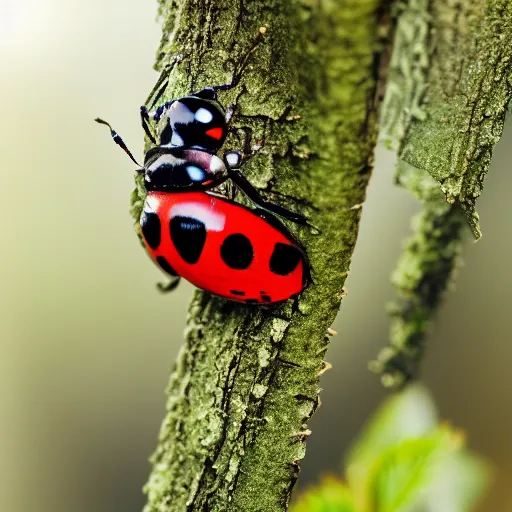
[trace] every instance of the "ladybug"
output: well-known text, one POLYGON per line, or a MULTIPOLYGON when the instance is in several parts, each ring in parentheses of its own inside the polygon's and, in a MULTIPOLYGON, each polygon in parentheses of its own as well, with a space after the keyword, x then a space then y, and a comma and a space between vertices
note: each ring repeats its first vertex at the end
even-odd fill
POLYGON ((121 138, 105 120, 95 120, 109 127, 113 139, 140 168, 136 171, 143 174, 147 195, 140 219, 141 234, 146 250, 157 266, 171 277, 171 282, 160 290, 170 291, 175 288, 182 277, 199 288, 228 299, 249 304, 279 303, 298 295, 310 281, 310 271, 306 251, 276 215, 298 224, 309 225, 305 217, 264 199, 239 170, 243 155, 237 151, 225 151, 222 156, 217 155, 225 140, 228 130, 225 111, 216 98, 219 87, 210 87, 164 104, 151 113, 146 107, 141 107, 141 118, 144 131, 155 145, 145 153, 143 166, 139 165, 121 138), (233 190, 240 189, 255 206, 250 208, 234 201, 234 197, 228 198, 218 187, 228 180, 233 184, 233 190), (158 142, 148 126, 151 121, 161 126, 158 142))

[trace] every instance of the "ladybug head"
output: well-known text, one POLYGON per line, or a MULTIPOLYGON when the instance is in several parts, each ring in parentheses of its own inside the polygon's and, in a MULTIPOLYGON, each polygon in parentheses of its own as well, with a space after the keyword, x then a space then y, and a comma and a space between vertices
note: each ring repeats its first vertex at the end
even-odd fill
POLYGON ((167 120, 166 125, 161 134, 160 144, 182 148, 192 148, 215 153, 220 149, 227 135, 227 128, 224 113, 219 103, 215 100, 205 99, 192 95, 176 100, 171 104, 163 117, 167 120))

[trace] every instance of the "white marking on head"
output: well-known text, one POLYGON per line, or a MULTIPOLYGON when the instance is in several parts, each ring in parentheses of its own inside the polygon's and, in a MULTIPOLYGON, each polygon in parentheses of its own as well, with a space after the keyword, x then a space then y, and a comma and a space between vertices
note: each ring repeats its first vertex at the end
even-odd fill
POLYGON ((203 181, 205 176, 205 172, 200 168, 196 166, 192 165, 188 165, 186 168, 187 172, 189 176, 192 181, 203 181))
POLYGON ((163 154, 156 159, 147 169, 149 171, 153 171, 163 165, 167 164, 175 166, 185 162, 185 160, 178 158, 171 154, 163 154))
POLYGON ((213 117, 213 114, 207 109, 203 107, 200 107, 196 112, 194 116, 195 120, 196 120, 202 123, 206 124, 212 121, 213 117))
POLYGON ((176 132, 174 130, 171 140, 171 144, 175 146, 183 146, 184 144, 184 142, 180 135, 176 132))
POLYGON ((175 101, 169 109, 168 117, 172 119, 175 123, 179 123, 186 124, 194 122, 194 114, 186 105, 179 101, 175 101))
POLYGON ((204 224, 207 230, 212 231, 222 231, 224 228, 226 220, 226 216, 220 212, 212 210, 203 204, 190 201, 191 202, 185 202, 173 205, 170 211, 170 217, 171 219, 178 216, 194 218, 198 220, 204 224))

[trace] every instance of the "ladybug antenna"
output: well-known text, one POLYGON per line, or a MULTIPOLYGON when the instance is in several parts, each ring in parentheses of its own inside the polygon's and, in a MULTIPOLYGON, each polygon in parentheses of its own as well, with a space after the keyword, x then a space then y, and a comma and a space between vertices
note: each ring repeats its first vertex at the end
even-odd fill
MULTIPOLYGON (((196 92, 193 92, 192 95, 215 100, 217 99, 216 92, 221 91, 229 90, 237 86, 241 79, 244 71, 250 62, 251 56, 262 41, 267 30, 267 26, 261 26, 251 45, 242 57, 239 62, 235 64, 231 80, 229 83, 207 87, 196 92)), ((142 111, 143 125, 146 132, 150 139, 154 139, 145 125, 145 121, 148 117, 148 111, 153 109, 166 90, 169 84, 169 73, 176 63, 175 61, 165 66, 157 82, 148 97, 146 103, 153 99, 149 108, 142 107, 142 111)))
POLYGON ((245 70, 250 62, 250 58, 262 41, 267 30, 267 26, 261 26, 256 37, 254 39, 251 45, 242 57, 241 59, 235 66, 235 67, 230 84, 225 84, 212 87, 216 90, 227 90, 236 87, 240 81, 245 70))
POLYGON ((106 125, 110 129, 110 133, 115 143, 121 147, 121 148, 138 167, 143 168, 135 159, 123 140, 111 126, 109 123, 99 118, 96 118, 95 121, 100 124, 106 125))

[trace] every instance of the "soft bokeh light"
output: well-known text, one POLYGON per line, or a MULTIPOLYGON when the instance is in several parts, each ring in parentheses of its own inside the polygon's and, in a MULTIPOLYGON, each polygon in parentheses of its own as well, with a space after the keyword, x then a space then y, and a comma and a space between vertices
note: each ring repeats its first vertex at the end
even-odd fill
MULTIPOLYGON (((0 6, 0 88, 3 97, 0 138, 4 220, 1 225, 0 291, 0 493, 3 511, 134 512, 141 509, 144 500, 141 489, 149 470, 147 459, 154 447, 164 408, 164 390, 170 369, 180 345, 191 287, 185 284, 175 293, 164 297, 155 292, 154 283, 163 277, 140 248, 127 211, 133 182, 131 162, 112 143, 107 130, 92 121, 99 115, 111 122, 137 155, 141 155, 143 136, 137 112, 158 76, 151 66, 160 36, 155 2, 35 0, 0 1, 0 6)), ((423 375, 444 417, 467 429, 470 446, 494 461, 499 479, 485 507, 496 512, 512 510, 512 446, 508 438, 512 427, 510 364, 512 357, 510 302, 512 246, 507 199, 512 195, 511 155, 512 125, 499 144, 479 207, 485 237, 475 245, 468 234, 456 292, 448 295, 432 334, 423 375)), ((338 469, 342 454, 385 392, 365 367, 386 341, 387 325, 384 303, 394 296, 388 279, 417 205, 407 193, 392 187, 393 155, 380 149, 364 212, 361 233, 347 286, 349 291, 334 328, 338 330, 327 357, 334 367, 322 379, 322 406, 311 423, 313 431, 303 469, 303 482, 314 481, 321 472, 338 469)))

